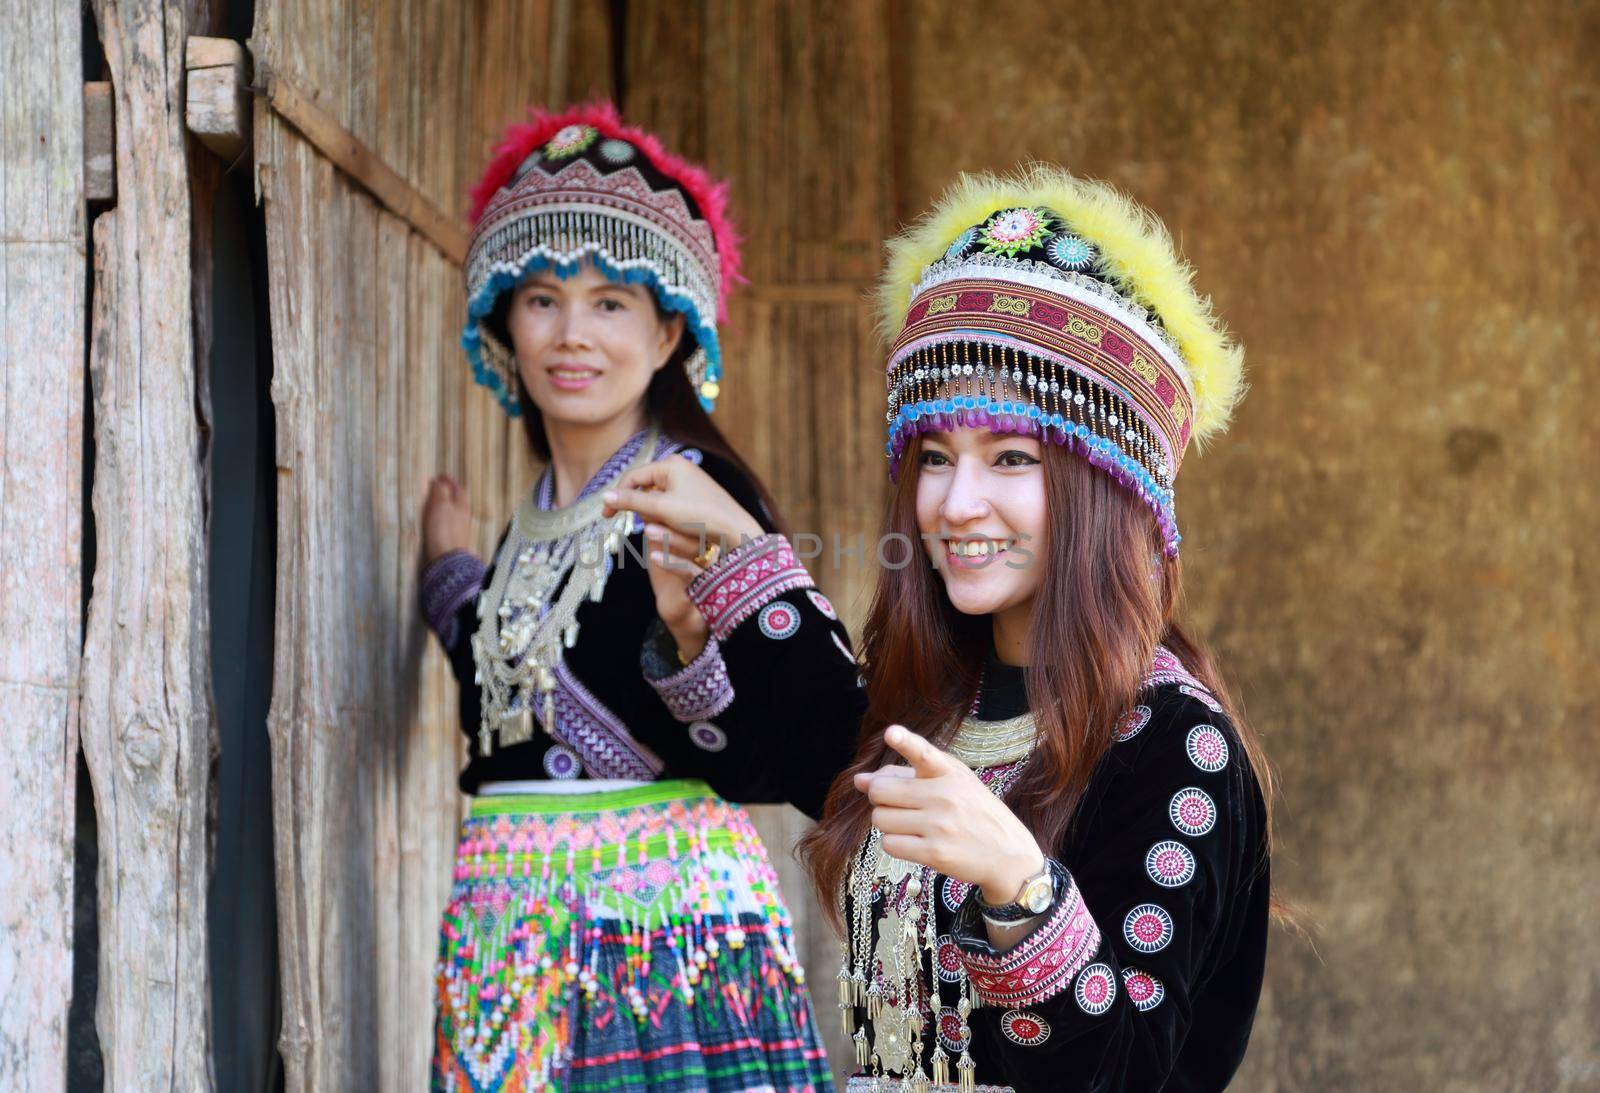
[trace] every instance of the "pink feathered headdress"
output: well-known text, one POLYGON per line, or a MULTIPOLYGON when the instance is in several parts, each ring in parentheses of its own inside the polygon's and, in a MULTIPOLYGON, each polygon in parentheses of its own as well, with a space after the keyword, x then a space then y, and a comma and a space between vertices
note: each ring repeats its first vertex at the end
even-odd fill
POLYGON ((479 182, 471 188, 469 221, 476 226, 491 198, 512 178, 518 167, 531 153, 545 146, 561 130, 571 125, 591 126, 604 137, 631 142, 650 162, 656 170, 679 185, 691 197, 699 213, 713 231, 723 287, 718 312, 718 321, 726 319, 726 297, 742 280, 739 235, 729 215, 727 182, 716 180, 702 168, 666 150, 659 138, 646 130, 625 124, 614 104, 601 100, 554 113, 538 107, 530 108, 530 121, 509 126, 479 182))

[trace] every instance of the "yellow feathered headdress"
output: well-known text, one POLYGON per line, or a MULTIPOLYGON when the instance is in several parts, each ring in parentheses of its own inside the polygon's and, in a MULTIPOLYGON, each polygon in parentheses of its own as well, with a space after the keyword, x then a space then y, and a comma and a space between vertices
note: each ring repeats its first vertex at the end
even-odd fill
POLYGON ((1095 271, 1119 294, 1154 313, 1185 364, 1193 397, 1193 438, 1199 443, 1224 430, 1243 391, 1243 352, 1214 313, 1210 300, 1194 291, 1192 268, 1178 255, 1168 231, 1151 212, 1105 183, 1077 178, 1057 166, 1033 164, 1008 175, 964 174, 922 219, 887 244, 888 263, 876 296, 879 328, 886 340, 892 341, 904 327, 915 289, 930 265, 946 257, 953 242, 997 213, 1013 209, 1049 210, 1073 234, 1092 245, 1100 259, 1095 271))

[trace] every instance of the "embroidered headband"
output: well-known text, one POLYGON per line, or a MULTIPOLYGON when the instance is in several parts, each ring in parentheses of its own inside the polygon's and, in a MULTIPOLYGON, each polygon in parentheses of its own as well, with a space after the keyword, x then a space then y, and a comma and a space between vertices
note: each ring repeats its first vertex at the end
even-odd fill
POLYGON ((471 231, 465 266, 468 307, 462 342, 477 382, 489 388, 512 417, 519 415, 514 354, 487 321, 504 294, 531 273, 550 268, 568 277, 587 259, 614 282, 648 285, 664 310, 681 313, 697 346, 685 364, 691 384, 705 409, 713 409, 723 368, 716 324, 726 316, 725 297, 739 279, 738 238, 728 217, 726 188, 700 168, 667 152, 654 134, 624 124, 613 104, 601 102, 559 113, 533 109, 530 123, 510 126, 480 182, 472 190, 471 231))
POLYGON ((1224 430, 1242 390, 1242 351, 1191 285, 1192 272, 1155 216, 1105 184, 1076 178, 1057 166, 1034 165, 1009 176, 964 175, 920 222, 888 244, 888 265, 877 294, 880 330, 891 345, 888 366, 888 453, 892 478, 913 435, 965 426, 1029 435, 1071 447, 1140 496, 1158 518, 1167 555, 1178 550, 1173 484, 1191 437, 1199 443, 1224 430))

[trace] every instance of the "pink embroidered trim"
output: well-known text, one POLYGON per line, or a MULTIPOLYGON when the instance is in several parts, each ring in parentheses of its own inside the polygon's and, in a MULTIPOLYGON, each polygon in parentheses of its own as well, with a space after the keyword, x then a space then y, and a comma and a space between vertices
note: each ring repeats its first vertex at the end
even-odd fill
POLYGON ((1074 880, 1064 900, 1048 922, 1013 949, 997 957, 962 950, 970 981, 981 1005, 1010 1008, 1039 1004, 1068 989, 1075 975, 1091 960, 1101 943, 1100 929, 1088 910, 1074 880))
POLYGON ((735 694, 718 642, 713 636, 708 641, 703 651, 687 666, 678 672, 661 679, 649 679, 650 683, 674 717, 685 724, 718 716, 732 704, 735 694))
POLYGON ((1167 683, 1178 683, 1179 687, 1186 688, 1183 694, 1197 698, 1215 711, 1221 711, 1222 707, 1218 705, 1205 684, 1196 679, 1172 651, 1164 645, 1156 645, 1155 658, 1150 661, 1150 667, 1139 684, 1142 691, 1154 687, 1161 687, 1167 683), (1194 691, 1200 691, 1197 696, 1194 691))
POLYGON ((722 642, 743 621, 785 592, 816 587, 812 578, 796 557, 786 537, 772 533, 742 544, 694 580, 686 592, 706 619, 713 637, 722 642))

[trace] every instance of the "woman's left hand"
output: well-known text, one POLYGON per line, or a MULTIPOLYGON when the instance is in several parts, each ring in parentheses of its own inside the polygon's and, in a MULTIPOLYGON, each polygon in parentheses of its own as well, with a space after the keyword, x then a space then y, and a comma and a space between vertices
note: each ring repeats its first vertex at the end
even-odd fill
POLYGON ((885 731, 885 742, 908 761, 910 766, 887 766, 875 772, 855 775, 854 784, 872 803, 871 823, 883 833, 882 849, 896 858, 929 867, 946 876, 980 887, 984 901, 996 906, 1013 900, 1024 882, 1043 868, 1044 856, 1030 830, 964 763, 902 726, 894 725, 885 731))

